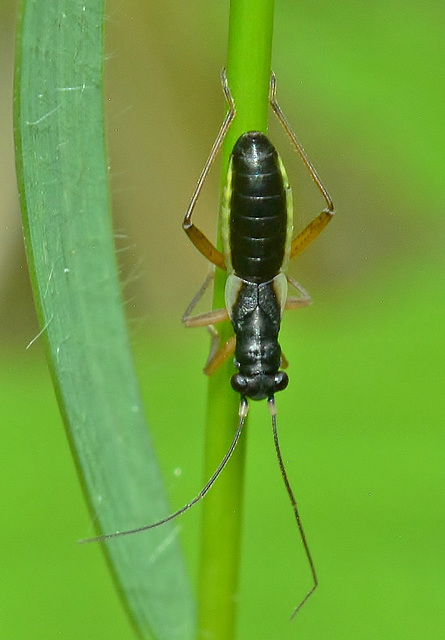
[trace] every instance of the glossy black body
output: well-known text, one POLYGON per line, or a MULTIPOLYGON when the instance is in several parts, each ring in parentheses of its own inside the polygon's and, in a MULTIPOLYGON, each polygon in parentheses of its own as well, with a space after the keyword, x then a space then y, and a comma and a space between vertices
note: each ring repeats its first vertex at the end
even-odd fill
POLYGON ((231 260, 234 274, 239 279, 237 296, 229 312, 236 336, 235 364, 239 372, 232 377, 232 387, 244 396, 256 400, 272 397, 276 391, 284 389, 288 382, 287 374, 279 371, 281 360, 281 350, 278 340, 281 318, 281 302, 278 298, 274 279, 280 272, 285 254, 288 212, 284 177, 275 148, 264 134, 257 132, 247 132, 240 137, 233 149, 231 170, 230 225, 230 244, 231 260))
POLYGON ((235 144, 232 154, 232 189, 230 205, 230 239, 232 264, 235 274, 244 279, 254 282, 266 282, 278 274, 283 263, 286 238, 287 220, 286 197, 283 179, 276 150, 266 136, 260 132, 249 132, 242 135, 235 144))

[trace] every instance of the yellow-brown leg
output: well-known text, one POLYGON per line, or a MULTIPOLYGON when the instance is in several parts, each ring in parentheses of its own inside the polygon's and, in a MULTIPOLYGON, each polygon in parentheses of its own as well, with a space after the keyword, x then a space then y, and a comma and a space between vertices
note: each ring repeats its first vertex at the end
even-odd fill
POLYGON ((234 336, 224 344, 220 346, 220 336, 214 324, 228 320, 229 316, 226 308, 218 309, 195 315, 191 315, 194 309, 207 289, 214 277, 214 269, 212 269, 196 294, 182 317, 182 321, 186 327, 200 327, 205 326, 211 335, 212 341, 208 358, 204 370, 205 375, 210 375, 224 362, 232 355, 235 348, 236 341, 234 336))
POLYGON ((214 268, 211 268, 206 278, 184 313, 182 319, 182 321, 186 327, 199 327, 206 326, 228 320, 229 317, 226 308, 214 310, 193 316, 191 314, 214 278, 214 268))
POLYGON ((210 241, 200 229, 195 226, 191 220, 193 211, 207 176, 220 149, 225 136, 236 114, 234 102, 230 92, 225 72, 223 68, 221 75, 222 86, 229 108, 199 179, 184 218, 182 226, 191 241, 201 254, 213 264, 226 271, 226 267, 224 255, 210 241))
POLYGON ((213 374, 227 359, 233 355, 236 345, 236 336, 233 336, 219 347, 219 333, 212 324, 208 328, 212 336, 212 346, 204 369, 204 373, 209 376, 213 374))
POLYGON ((282 351, 281 355, 281 359, 280 368, 283 369, 287 369, 289 365, 289 363, 286 357, 282 351))
POLYGON ((289 259, 293 258, 304 250, 316 238, 332 219, 333 213, 326 210, 324 210, 301 231, 292 239, 289 259))

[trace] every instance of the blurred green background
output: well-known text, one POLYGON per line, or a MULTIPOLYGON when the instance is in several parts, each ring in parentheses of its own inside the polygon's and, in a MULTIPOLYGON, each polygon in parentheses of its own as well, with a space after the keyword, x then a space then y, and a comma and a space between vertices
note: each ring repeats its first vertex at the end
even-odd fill
MULTIPOLYGON (((277 0, 274 57, 280 103, 334 199, 338 214, 327 230, 291 267, 291 273, 313 294, 313 306, 285 317, 281 342, 290 364, 291 387, 277 399, 282 447, 319 573, 320 589, 292 623, 287 618, 311 582, 274 455, 268 413, 262 404, 253 406, 249 433, 244 545, 240 595, 239 639, 292 638, 346 640, 443 638, 445 587, 444 311, 444 96, 441 80, 445 63, 443 32, 445 8, 442 2, 314 2, 277 0)), ((218 73, 225 60, 228 2, 112 0, 107 5, 106 92, 111 185, 117 249, 134 348, 148 415, 174 507, 194 496, 202 481, 200 468, 206 383, 201 371, 209 344, 204 331, 182 329, 180 317, 205 275, 208 266, 186 240, 179 223, 220 123, 223 109, 218 73)), ((25 347, 38 331, 25 267, 14 178, 11 103, 15 2, 4 0, 0 7, 0 192, 0 376, 1 446, 0 638, 132 639, 132 631, 116 595, 98 546, 78 547, 75 541, 94 532, 80 492, 39 341, 26 352, 25 347)), ((298 229, 324 206, 278 125, 271 121, 270 135, 284 157, 294 188, 298 229)), ((192 579, 196 579, 200 506, 178 522, 192 579)), ((215 224, 219 176, 216 168, 198 207, 199 224, 212 235, 215 224)))

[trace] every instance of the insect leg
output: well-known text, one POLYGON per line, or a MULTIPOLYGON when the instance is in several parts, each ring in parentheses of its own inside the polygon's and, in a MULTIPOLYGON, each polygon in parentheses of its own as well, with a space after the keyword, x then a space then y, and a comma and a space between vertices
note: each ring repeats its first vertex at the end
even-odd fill
POLYGON ((185 319, 184 323, 187 327, 200 326, 205 326, 210 334, 212 340, 209 355, 203 370, 206 375, 210 376, 233 354, 236 344, 236 338, 233 336, 220 346, 220 334, 214 326, 215 323, 222 322, 229 319, 226 308, 215 310, 185 319))
POLYGON ((192 327, 205 326, 209 332, 212 339, 211 346, 208 358, 204 368, 205 375, 212 375, 216 369, 232 355, 234 351, 236 342, 234 336, 230 338, 227 342, 220 346, 220 336, 214 324, 228 320, 229 316, 226 308, 218 309, 192 316, 191 314, 213 279, 214 275, 214 269, 212 269, 201 286, 183 315, 182 320, 186 327, 192 327))
POLYGON ((290 259, 294 257, 308 246, 319 234, 325 227, 332 218, 334 211, 334 206, 332 200, 302 146, 297 139, 290 125, 278 104, 276 98, 276 76, 272 71, 271 75, 269 100, 272 108, 283 127, 290 138, 296 150, 311 176, 316 186, 325 200, 326 204, 325 209, 294 238, 291 245, 290 255, 290 259))
POLYGON ((191 241, 200 252, 212 263, 224 270, 226 270, 225 260, 224 256, 196 226, 191 222, 192 214, 206 178, 220 149, 225 136, 235 116, 236 112, 234 102, 227 81, 225 69, 223 69, 221 75, 222 86, 228 105, 228 110, 222 124, 219 132, 198 181, 194 192, 184 218, 182 226, 191 241))
POLYGON ((209 376, 211 375, 234 353, 236 345, 236 338, 234 335, 219 347, 219 339, 220 337, 218 332, 212 324, 208 328, 212 336, 212 343, 210 352, 204 369, 204 373, 209 376))
POLYGON ((269 102, 276 115, 295 147, 299 155, 309 172, 316 185, 326 202, 326 210, 333 214, 334 212, 334 205, 326 189, 322 183, 316 171, 305 152, 302 146, 298 141, 290 125, 278 104, 276 98, 276 76, 272 71, 271 76, 269 102))
POLYGON ((289 296, 286 300, 285 306, 285 310, 295 309, 304 307, 309 305, 312 301, 310 294, 295 280, 293 278, 286 274, 286 278, 289 283, 299 292, 300 296, 289 296))
POLYGON ((301 231, 297 235, 292 241, 290 251, 289 259, 293 258, 304 250, 321 232, 325 228, 332 218, 333 212, 324 210, 301 231))
MULTIPOLYGON (((195 315, 190 315, 202 297, 214 277, 214 269, 212 269, 204 281, 197 293, 192 300, 182 317, 182 321, 186 327, 210 327, 216 323, 222 322, 229 319, 229 316, 226 308, 218 309, 195 315)), ((214 329, 209 330, 212 336, 218 332, 214 329)))
POLYGON ((289 366, 289 362, 283 352, 281 353, 281 357, 280 368, 283 369, 287 369, 289 366))
MULTIPOLYGON (((299 292, 300 296, 288 296, 285 303, 284 310, 290 310, 295 309, 302 308, 311 304, 312 300, 310 294, 295 280, 290 276, 286 273, 286 278, 290 285, 291 285, 299 292)), ((284 369, 288 368, 288 360, 282 352, 281 357, 281 361, 280 368, 284 369)))
POLYGON ((188 306, 182 317, 182 321, 187 327, 198 326, 205 326, 212 322, 218 322, 218 320, 212 320, 206 321, 208 313, 191 316, 192 312, 204 294, 210 284, 214 278, 215 272, 214 268, 212 267, 203 283, 194 297, 188 306), (200 318, 204 318, 203 322, 200 318))
POLYGON ((206 375, 210 376, 233 354, 236 344, 236 338, 233 336, 220 346, 220 334, 213 324, 229 320, 228 311, 224 308, 193 316, 183 318, 184 324, 188 327, 205 326, 209 332, 212 340, 209 355, 203 370, 206 375))

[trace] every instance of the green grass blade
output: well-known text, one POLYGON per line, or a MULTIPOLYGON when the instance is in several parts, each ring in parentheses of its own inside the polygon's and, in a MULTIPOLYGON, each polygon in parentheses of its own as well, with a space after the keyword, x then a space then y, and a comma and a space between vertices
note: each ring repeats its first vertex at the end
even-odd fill
MULTIPOLYGON (((110 532, 155 521, 169 510, 144 418, 130 353, 117 273, 110 215, 103 114, 103 0, 53 0, 47 3, 30 0, 22 2, 18 37, 15 94, 15 126, 18 178, 28 259, 35 298, 58 399, 89 505, 100 532, 110 532)), ((193 607, 186 574, 173 527, 166 526, 153 531, 106 542, 107 556, 125 604, 141 637, 172 640, 191 638, 193 631, 193 607)), ((95 533, 81 531, 79 537, 95 533)))
MULTIPOLYGON (((237 597, 240 558, 245 442, 245 436, 241 441, 230 462, 229 467, 219 480, 204 502, 203 511, 203 531, 199 594, 199 637, 220 640, 228 640, 235 637, 237 597)), ((223 179, 224 183, 230 154, 236 140, 243 133, 250 130, 267 131, 268 102, 274 5, 274 0, 232 0, 230 10, 227 74, 230 88, 236 105, 237 114, 224 142, 222 154, 223 179)), ((212 375, 209 384, 206 436, 206 447, 205 478, 210 477, 227 450, 237 426, 239 397, 231 389, 229 380, 234 371, 232 362, 228 362, 212 375)), ((224 289, 226 273, 217 272, 215 278, 214 308, 224 307, 224 289)), ((227 339, 233 331, 227 322, 220 330, 222 340, 227 339)))

